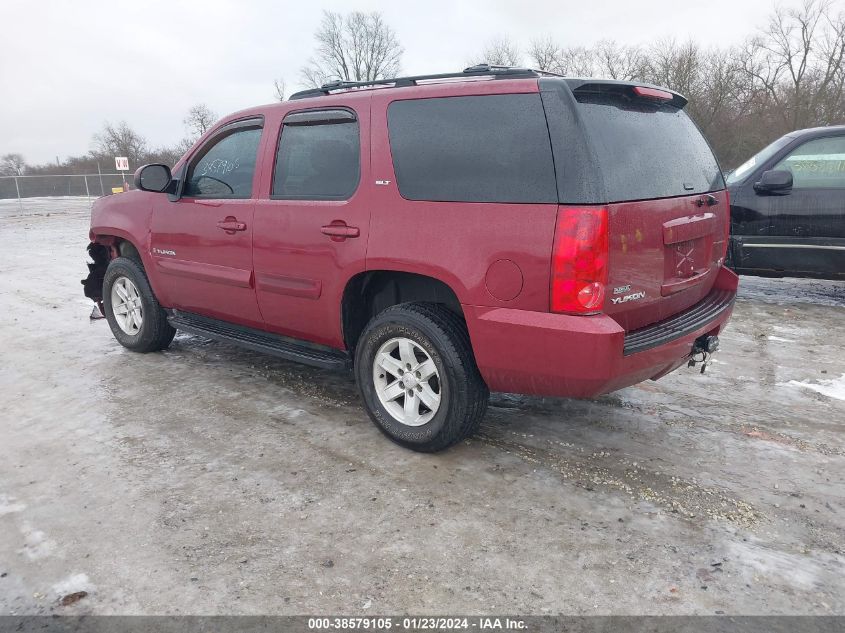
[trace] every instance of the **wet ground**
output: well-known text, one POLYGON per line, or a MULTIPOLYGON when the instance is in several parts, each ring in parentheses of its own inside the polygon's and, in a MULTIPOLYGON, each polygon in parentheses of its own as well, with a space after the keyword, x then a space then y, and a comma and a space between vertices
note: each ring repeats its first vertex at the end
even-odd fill
POLYGON ((743 278, 740 299, 716 360, 705 375, 689 369, 588 402, 494 395, 480 435, 440 455, 420 455, 398 448, 381 436, 362 411, 351 376, 312 369, 181 334, 166 353, 136 355, 117 345, 104 321, 89 322, 92 304, 81 295, 88 222, 87 201, 31 202, 24 211, 0 201, 0 390, 0 613, 382 614, 386 613, 745 614, 845 614, 845 283, 743 278), (77 591, 88 594, 67 607, 60 599, 77 591))

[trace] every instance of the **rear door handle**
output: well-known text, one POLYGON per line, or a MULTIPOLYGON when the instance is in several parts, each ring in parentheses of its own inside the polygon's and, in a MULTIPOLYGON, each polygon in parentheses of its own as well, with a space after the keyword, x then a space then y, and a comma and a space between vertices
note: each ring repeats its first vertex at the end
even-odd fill
POLYGON ((331 236, 333 239, 337 238, 341 240, 348 238, 360 237, 360 231, 358 227, 349 226, 342 222, 338 222, 327 225, 321 226, 321 232, 325 235, 331 236))
POLYGON ((230 216, 222 220, 217 222, 217 227, 223 230, 229 234, 233 234, 236 232, 246 230, 246 224, 237 220, 235 217, 230 216))

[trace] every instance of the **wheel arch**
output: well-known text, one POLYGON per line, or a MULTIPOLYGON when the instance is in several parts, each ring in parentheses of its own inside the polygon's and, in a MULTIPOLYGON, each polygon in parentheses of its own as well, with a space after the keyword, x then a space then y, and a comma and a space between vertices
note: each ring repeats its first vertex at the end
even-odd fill
POLYGON ((353 351, 364 328, 371 318, 391 306, 411 302, 423 302, 440 304, 464 319, 464 314, 456 292, 445 282, 432 276, 404 271, 384 269, 362 271, 349 279, 343 292, 341 306, 341 323, 344 342, 348 350, 353 351))
POLYGON ((138 263, 144 271, 154 293, 161 302, 165 298, 160 285, 158 275, 149 252, 138 237, 118 228, 110 227, 99 227, 95 229, 92 228, 89 234, 91 245, 99 245, 108 249, 109 259, 105 262, 106 266, 112 260, 118 257, 126 257, 138 263))
POLYGON ((118 229, 96 231, 92 229, 89 235, 90 241, 93 243, 109 247, 113 258, 119 256, 129 257, 135 259, 144 266, 142 253, 143 251, 134 237, 118 229))

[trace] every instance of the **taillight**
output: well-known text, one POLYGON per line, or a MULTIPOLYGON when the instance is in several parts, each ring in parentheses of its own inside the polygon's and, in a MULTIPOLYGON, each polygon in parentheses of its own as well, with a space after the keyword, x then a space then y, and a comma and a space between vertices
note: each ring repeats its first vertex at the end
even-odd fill
POLYGON ((724 201, 725 206, 724 211, 725 215, 724 222, 724 240, 721 254, 720 255, 720 261, 723 262, 727 259, 728 253, 730 246, 731 212, 729 192, 725 188, 724 193, 725 198, 724 201))
POLYGON ((607 279, 608 244, 608 222, 607 209, 602 207, 568 208, 562 207, 558 210, 552 258, 550 305, 552 311, 580 314, 600 313, 604 302, 607 279))

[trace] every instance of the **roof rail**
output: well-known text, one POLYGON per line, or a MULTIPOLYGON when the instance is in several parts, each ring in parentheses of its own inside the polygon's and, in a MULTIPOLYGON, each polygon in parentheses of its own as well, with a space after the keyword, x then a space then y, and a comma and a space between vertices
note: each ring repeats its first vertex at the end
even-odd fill
POLYGON ((534 69, 484 64, 479 64, 466 68, 460 72, 425 75, 380 79, 368 81, 348 81, 338 80, 324 84, 319 88, 310 89, 297 92, 290 96, 288 100, 295 100, 319 96, 326 96, 336 91, 370 87, 403 87, 416 85, 420 82, 444 79, 467 78, 489 76, 495 79, 502 78, 523 78, 538 77, 544 75, 559 76, 554 73, 534 69))

